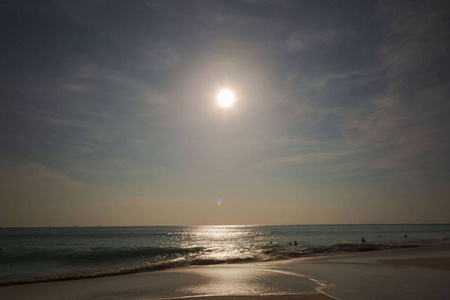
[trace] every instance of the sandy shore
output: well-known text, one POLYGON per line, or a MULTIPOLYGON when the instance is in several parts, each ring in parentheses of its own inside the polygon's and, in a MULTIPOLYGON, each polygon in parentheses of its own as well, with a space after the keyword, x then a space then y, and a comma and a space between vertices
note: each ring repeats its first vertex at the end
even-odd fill
POLYGON ((275 300, 378 299, 448 299, 450 295, 450 273, 449 269, 450 245, 442 245, 416 248, 378 251, 319 258, 300 259, 263 263, 190 267, 145 273, 80 280, 42 283, 0 287, 0 294, 2 300, 15 299, 89 299, 123 299, 129 300, 186 298, 190 299, 221 300, 275 300))
MULTIPOLYGON (((267 295, 245 296, 208 296, 196 297, 182 298, 180 299, 195 300, 330 300, 334 299, 323 294, 317 293, 305 293, 307 294, 285 295, 267 295)), ((181 298, 174 298, 172 299, 166 299, 169 300, 178 300, 181 298)))
POLYGON ((442 270, 450 270, 450 257, 440 257, 438 258, 427 258, 405 259, 396 259, 380 260, 381 263, 391 264, 406 265, 419 267, 439 269, 442 270))

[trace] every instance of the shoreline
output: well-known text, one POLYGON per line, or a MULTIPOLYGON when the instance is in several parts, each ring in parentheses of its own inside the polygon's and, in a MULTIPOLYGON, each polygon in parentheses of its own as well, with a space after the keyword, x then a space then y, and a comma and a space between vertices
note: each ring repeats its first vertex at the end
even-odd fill
POLYGON ((179 261, 177 262, 169 261, 157 263, 151 265, 117 269, 104 272, 81 274, 69 274, 44 277, 39 277, 27 279, 20 279, 0 282, 0 287, 7 286, 25 285, 34 284, 56 282, 82 280, 121 276, 168 270, 172 270, 203 266, 230 265, 234 264, 239 265, 262 263, 279 263, 288 262, 292 260, 298 260, 311 259, 323 257, 333 257, 337 256, 371 252, 375 252, 392 250, 413 248, 430 246, 427 244, 392 244, 390 245, 365 243, 367 244, 345 243, 341 243, 328 246, 322 246, 310 247, 315 251, 308 253, 296 252, 297 249, 291 250, 290 255, 295 254, 291 257, 283 257, 265 260, 260 260, 251 258, 241 259, 235 259, 212 262, 207 260, 207 263, 197 262, 179 261), (330 251, 335 246, 341 246, 346 250, 330 251))
POLYGON ((160 299, 163 300, 185 300, 183 299, 190 300, 331 300, 337 298, 330 297, 324 294, 320 293, 306 293, 302 294, 282 295, 224 295, 226 296, 216 295, 194 296, 190 297, 174 298, 160 299))
POLYGON ((160 271, 78 280, 72 280, 21 285, 0 286, 1 299, 50 299, 124 299, 129 300, 160 299, 227 300, 311 300, 346 299, 446 299, 450 292, 448 284, 450 273, 447 269, 439 269, 416 265, 405 265, 405 261, 429 259, 437 263, 443 258, 447 261, 450 257, 450 244, 408 248, 299 258, 282 261, 260 262, 244 264, 227 264, 168 269, 160 271), (383 260, 394 261, 397 263, 384 263, 383 260))

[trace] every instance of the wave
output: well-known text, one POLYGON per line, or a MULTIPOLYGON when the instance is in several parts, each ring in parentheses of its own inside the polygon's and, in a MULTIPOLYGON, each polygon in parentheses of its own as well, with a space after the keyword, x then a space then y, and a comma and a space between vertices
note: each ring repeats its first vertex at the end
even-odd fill
POLYGON ((352 243, 339 243, 331 245, 325 246, 304 247, 297 249, 293 248, 285 249, 268 249, 263 252, 270 256, 271 260, 280 260, 284 259, 305 257, 323 255, 330 254, 352 253, 369 251, 384 250, 406 248, 416 247, 421 246, 416 244, 374 244, 366 243, 368 244, 352 243))
POLYGON ((77 252, 65 250, 37 249, 28 253, 20 253, 16 254, 12 253, 3 253, 2 257, 2 261, 18 261, 22 263, 53 261, 58 261, 73 264, 85 264, 89 263, 131 259, 140 258, 148 258, 186 255, 200 252, 204 250, 202 247, 183 248, 167 247, 123 247, 117 248, 98 247, 87 250, 77 251, 77 252))
MULTIPOLYGON (((41 277, 32 279, 14 280, 4 282, 0 282, 0 286, 38 283, 56 281, 62 281, 95 278, 155 271, 173 268, 200 265, 233 264, 241 263, 283 260, 294 258, 317 256, 328 254, 352 253, 359 252, 416 247, 421 246, 416 244, 368 244, 346 243, 340 243, 327 246, 322 246, 295 248, 281 248, 261 249, 257 252, 244 254, 240 256, 235 256, 223 258, 216 258, 204 253, 202 248, 158 248, 144 247, 131 251, 118 249, 106 251, 102 251, 102 259, 111 255, 117 258, 117 254, 129 257, 141 255, 153 255, 162 253, 179 254, 188 254, 197 253, 197 256, 187 255, 166 261, 149 263, 132 267, 88 273, 68 274, 57 276, 41 277)), ((78 254, 78 258, 91 259, 99 255, 90 253, 92 254, 78 254)))

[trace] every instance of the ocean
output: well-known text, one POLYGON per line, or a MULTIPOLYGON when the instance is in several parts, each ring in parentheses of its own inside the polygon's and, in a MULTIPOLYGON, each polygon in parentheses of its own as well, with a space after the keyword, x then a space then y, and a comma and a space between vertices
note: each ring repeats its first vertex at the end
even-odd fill
POLYGON ((195 265, 204 265, 228 263, 238 263, 279 260, 317 255, 409 247, 440 243, 450 243, 450 223, 441 225, 308 225, 286 226, 196 226, 174 227, 102 227, 38 228, 0 228, 0 285, 98 277, 143 272, 195 265), (362 243, 362 236, 366 242, 362 243))

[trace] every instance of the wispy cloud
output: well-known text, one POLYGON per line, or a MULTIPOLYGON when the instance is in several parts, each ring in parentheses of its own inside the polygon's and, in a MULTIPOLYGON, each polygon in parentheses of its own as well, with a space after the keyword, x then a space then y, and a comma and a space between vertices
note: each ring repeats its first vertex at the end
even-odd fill
POLYGON ((322 162, 328 162, 345 157, 345 156, 354 155, 362 152, 362 150, 345 150, 343 151, 323 152, 319 152, 304 154, 294 155, 296 156, 278 158, 273 160, 266 161, 261 163, 261 166, 280 165, 291 165, 310 164, 322 162))
POLYGON ((379 15, 384 24, 383 31, 383 42, 381 49, 390 84, 390 88, 393 92, 412 95, 418 90, 437 85, 443 84, 439 77, 448 73, 446 66, 449 61, 450 36, 449 25, 444 19, 449 10, 445 1, 432 1, 416 2, 414 6, 405 1, 381 1, 379 15))
POLYGON ((288 38, 286 42, 288 50, 293 51, 300 51, 309 47, 313 47, 319 44, 330 42, 337 39, 351 36, 355 34, 350 31, 346 31, 333 29, 327 29, 323 30, 319 30, 311 31, 312 30, 304 31, 299 31, 293 34, 288 38))
POLYGON ((444 24, 441 17, 443 10, 429 2, 423 2, 417 5, 410 5, 406 2, 380 2, 380 17, 384 25, 383 45, 380 47, 387 78, 387 88, 386 93, 371 100, 367 105, 359 107, 347 116, 343 131, 346 141, 350 147, 371 149, 373 159, 369 166, 376 169, 393 171, 397 173, 425 173, 426 166, 436 165, 438 159, 446 165, 450 162, 439 159, 435 154, 449 149, 450 145, 443 140, 443 133, 450 124, 444 116, 450 114, 450 109, 445 98, 449 91, 448 85, 439 78, 449 71, 444 67, 450 60, 449 27, 444 24))

